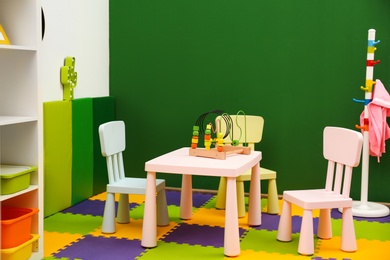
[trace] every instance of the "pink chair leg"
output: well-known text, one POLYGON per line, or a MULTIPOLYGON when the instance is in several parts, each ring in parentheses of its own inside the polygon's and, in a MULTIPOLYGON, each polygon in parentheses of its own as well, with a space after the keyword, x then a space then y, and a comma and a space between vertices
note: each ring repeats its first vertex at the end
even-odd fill
POLYGON ((279 222, 278 230, 277 235, 277 240, 284 242, 290 242, 292 239, 292 212, 291 203, 285 200, 283 202, 282 210, 279 222))
POLYGON ((343 208, 342 219, 342 224, 341 245, 341 250, 348 252, 353 252, 357 250, 357 246, 355 232, 353 220, 352 209, 351 207, 347 208, 343 208))
POLYGON ((320 212, 318 228, 318 232, 317 234, 319 238, 324 239, 328 239, 332 238, 332 234, 331 215, 331 210, 329 209, 321 209, 320 212))
POLYGON ((142 239, 141 244, 143 247, 150 248, 157 246, 157 218, 156 211, 157 213, 156 204, 156 172, 147 172, 147 184, 145 198, 144 212, 144 216, 142 230, 142 239))
POLYGON ((224 244, 224 255, 231 257, 238 256, 240 253, 239 228, 238 223, 237 196, 236 193, 237 193, 236 188, 236 177, 227 177, 227 190, 225 218, 224 244))
POLYGON ((191 219, 192 217, 192 208, 193 204, 192 197, 192 175, 183 174, 182 177, 182 185, 180 203, 180 218, 183 219, 191 219))
POLYGON ((301 230, 300 233, 298 249, 298 253, 304 255, 310 255, 314 254, 314 241, 313 226, 313 222, 312 211, 310 210, 304 210, 302 220, 301 230))

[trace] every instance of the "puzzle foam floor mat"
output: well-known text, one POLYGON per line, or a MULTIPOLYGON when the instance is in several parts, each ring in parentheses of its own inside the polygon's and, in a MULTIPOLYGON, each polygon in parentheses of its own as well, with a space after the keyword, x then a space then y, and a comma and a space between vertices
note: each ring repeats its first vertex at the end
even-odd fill
MULTIPOLYGON (((141 260, 158 259, 230 259, 223 254, 224 226, 224 210, 215 209, 216 194, 193 192, 193 216, 191 220, 181 220, 179 216, 180 192, 175 190, 167 190, 167 200, 170 219, 170 225, 165 227, 158 227, 158 246, 151 249, 146 249, 141 246, 142 220, 143 216, 144 196, 140 195, 130 195, 130 224, 116 224, 116 234, 101 234, 101 228, 105 199, 105 193, 100 194, 44 219, 44 260, 62 259, 79 260, 124 260, 137 259, 141 260)), ((254 259, 291 260, 307 259, 314 260, 345 260, 390 259, 390 216, 379 218, 360 218, 356 217, 354 222, 358 248, 357 252, 349 253, 340 250, 341 214, 336 210, 332 211, 333 238, 328 240, 315 239, 315 254, 311 256, 302 256, 297 253, 299 232, 302 212, 299 208, 293 208, 293 242, 280 242, 276 240, 277 231, 280 215, 266 214, 267 199, 262 199, 262 225, 258 227, 248 227, 246 217, 238 219, 239 227, 241 254, 233 259, 254 259)), ((314 226, 315 232, 318 222, 318 212, 314 212, 314 226)), ((280 199, 280 208, 283 203, 280 199)))

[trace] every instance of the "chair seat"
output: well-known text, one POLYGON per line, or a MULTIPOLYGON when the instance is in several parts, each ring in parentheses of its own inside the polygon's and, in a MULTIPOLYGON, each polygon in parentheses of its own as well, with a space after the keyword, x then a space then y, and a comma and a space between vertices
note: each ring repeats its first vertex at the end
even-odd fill
MULTIPOLYGON (((260 180, 263 180, 276 179, 276 172, 265 168, 260 167, 260 180)), ((238 177, 235 179, 238 181, 250 181, 251 179, 251 171, 249 170, 242 174, 238 177)))
MULTIPOLYGON (((107 184, 107 192, 116 193, 120 193, 139 194, 145 194, 145 190, 147 181, 146 178, 141 178, 127 177, 125 178, 120 180, 114 183, 107 184)), ((164 189, 165 185, 165 180, 161 179, 157 179, 156 182, 156 192, 160 191, 160 190, 164 189)))
POLYGON ((310 210, 311 209, 316 209, 337 208, 352 207, 352 199, 344 197, 342 195, 335 193, 331 191, 327 191, 324 189, 313 189, 311 190, 300 190, 284 191, 283 196, 284 200, 288 201, 302 208, 310 210))

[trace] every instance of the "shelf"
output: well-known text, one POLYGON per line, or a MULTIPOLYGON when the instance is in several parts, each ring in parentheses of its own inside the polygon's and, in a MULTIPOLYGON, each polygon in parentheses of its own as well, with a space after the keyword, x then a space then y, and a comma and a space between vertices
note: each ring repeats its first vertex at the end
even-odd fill
POLYGON ((0 126, 10 125, 19 123, 32 122, 37 121, 37 117, 31 117, 13 116, 0 116, 0 126))
POLYGON ((0 93, 0 165, 34 165, 39 169, 29 174, 30 182, 26 184, 26 178, 22 179, 23 183, 20 187, 3 193, 15 192, 10 194, 0 195, 0 203, 7 206, 22 207, 33 207, 39 209, 38 215, 31 220, 31 232, 40 236, 39 240, 33 244, 33 253, 29 260, 42 259, 44 254, 43 245, 43 238, 44 234, 43 227, 43 185, 44 181, 43 170, 43 152, 42 93, 42 82, 40 82, 40 69, 39 64, 40 60, 42 32, 41 14, 42 0, 0 0, 0 22, 11 44, 10 45, 0 44, 0 76, 1 80, 0 93))
POLYGON ((33 51, 37 51, 37 48, 32 46, 13 45, 6 45, 0 44, 0 51, 1 49, 6 50, 18 50, 33 51))
POLYGON ((4 195, 0 195, 0 200, 1 202, 7 200, 21 195, 38 189, 38 185, 30 185, 28 188, 18 192, 12 194, 4 195))

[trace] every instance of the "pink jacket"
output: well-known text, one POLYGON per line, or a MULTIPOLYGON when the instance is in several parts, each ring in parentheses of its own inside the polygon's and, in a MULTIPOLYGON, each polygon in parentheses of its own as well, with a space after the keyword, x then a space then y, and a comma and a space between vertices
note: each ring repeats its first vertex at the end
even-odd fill
MULTIPOLYGON (((390 117, 390 96, 389 94, 380 80, 376 80, 372 100, 367 106, 368 110, 369 122, 369 139, 370 155, 378 157, 378 163, 380 160, 380 158, 385 151, 385 141, 390 138, 390 129, 386 121, 387 117, 390 117)), ((360 117, 360 122, 363 126, 364 115, 364 111, 360 117)))

